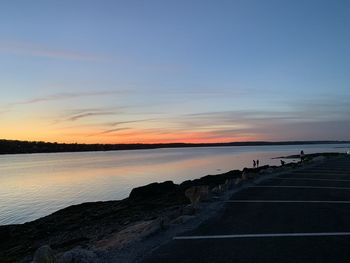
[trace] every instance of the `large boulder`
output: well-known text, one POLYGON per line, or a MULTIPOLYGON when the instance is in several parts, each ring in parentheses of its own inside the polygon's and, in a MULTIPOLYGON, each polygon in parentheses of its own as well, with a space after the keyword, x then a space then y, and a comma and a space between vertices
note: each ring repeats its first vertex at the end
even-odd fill
POLYGON ((185 191, 185 195, 190 201, 193 207, 196 207, 200 201, 202 201, 207 199, 210 197, 209 186, 205 185, 200 185, 202 186, 193 186, 189 188, 185 191))
POLYGON ((129 200, 133 201, 138 200, 142 200, 157 199, 173 193, 176 191, 178 186, 171 181, 166 181, 162 183, 152 183, 145 186, 138 187, 133 189, 132 190, 129 196, 129 200))
POLYGON ((54 253, 50 247, 51 246, 46 245, 37 249, 34 255, 33 263, 55 263, 57 262, 54 253))
POLYGON ((184 182, 180 184, 180 188, 185 189, 185 190, 193 186, 208 185, 210 189, 215 187, 221 184, 225 184, 226 181, 229 180, 237 178, 241 176, 241 171, 237 170, 233 170, 226 173, 214 175, 209 175, 199 178, 201 179, 190 180, 184 181, 184 182))
POLYGON ((161 217, 156 219, 152 220, 138 222, 120 231, 113 234, 107 238, 99 241, 96 244, 97 248, 102 249, 120 249, 134 242, 140 241, 149 236, 163 229, 164 223, 164 218, 161 217))
POLYGON ((312 159, 313 162, 317 162, 324 161, 325 160, 325 156, 317 156, 313 158, 312 159))
POLYGON ((227 186, 225 184, 221 184, 211 189, 211 192, 214 194, 220 194, 224 193, 227 189, 227 186))
POLYGON ((195 218, 195 216, 191 215, 182 215, 177 218, 171 221, 171 224, 181 224, 186 223, 186 222, 195 218))
POLYGON ((75 248, 71 250, 66 252, 59 258, 58 263, 94 263, 98 262, 98 256, 93 252, 85 249, 79 248, 75 248))

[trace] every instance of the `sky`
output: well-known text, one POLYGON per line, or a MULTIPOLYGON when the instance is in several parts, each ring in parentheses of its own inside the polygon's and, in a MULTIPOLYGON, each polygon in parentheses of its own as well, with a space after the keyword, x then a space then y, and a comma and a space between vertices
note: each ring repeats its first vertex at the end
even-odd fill
POLYGON ((138 143, 201 142, 308 140, 350 140, 350 1, 335 0, 158 0, 139 1, 129 0, 55 0, 1 0, 0 8, 0 138, 75 143, 138 143))

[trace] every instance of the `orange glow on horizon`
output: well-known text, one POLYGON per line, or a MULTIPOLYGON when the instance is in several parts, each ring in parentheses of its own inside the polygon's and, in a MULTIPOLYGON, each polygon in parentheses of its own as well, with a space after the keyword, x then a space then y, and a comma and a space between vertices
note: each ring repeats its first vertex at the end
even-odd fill
POLYGON ((255 135, 227 136, 219 136, 213 132, 189 132, 173 133, 167 132, 163 134, 143 131, 132 131, 134 132, 123 133, 105 136, 89 136, 85 134, 80 134, 78 133, 70 135, 64 135, 58 136, 55 134, 45 133, 25 134, 21 134, 2 136, 2 139, 32 141, 39 141, 63 143, 110 144, 128 144, 141 143, 145 144, 170 143, 217 143, 236 142, 257 141, 262 139, 255 135))
POLYGON ((255 133, 244 133, 240 131, 225 132, 225 130, 221 130, 217 127, 210 128, 194 128, 193 130, 176 128, 167 128, 168 124, 158 123, 141 127, 137 125, 133 127, 117 129, 114 131, 107 131, 97 126, 76 126, 68 127, 53 125, 49 125, 42 121, 38 120, 34 121, 30 119, 22 119, 17 121, 13 120, 1 129, 0 135, 0 139, 32 141, 39 141, 65 143, 107 144, 123 144, 142 143, 146 144, 165 143, 219 143, 232 142, 253 141, 264 140, 263 136, 255 133))

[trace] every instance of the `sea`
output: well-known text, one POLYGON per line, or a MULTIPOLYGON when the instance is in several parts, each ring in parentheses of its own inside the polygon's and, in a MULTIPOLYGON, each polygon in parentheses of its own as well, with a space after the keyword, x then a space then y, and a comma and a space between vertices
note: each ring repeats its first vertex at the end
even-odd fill
MULTIPOLYGON (((30 154, 0 155, 0 225, 17 224, 31 221, 50 214, 65 207, 86 202, 113 200, 119 200, 127 197, 133 188, 154 182, 173 181, 177 183, 211 174, 217 174, 236 169, 253 166, 253 160, 259 160, 261 165, 280 165, 280 159, 275 159, 276 157, 299 154, 302 149, 305 154, 323 152, 345 152, 350 149, 350 144, 313 144, 311 145, 252 146, 203 147, 185 148, 164 148, 160 149, 95 152, 56 153, 30 154)), ((288 161, 298 161, 292 159, 288 161)))

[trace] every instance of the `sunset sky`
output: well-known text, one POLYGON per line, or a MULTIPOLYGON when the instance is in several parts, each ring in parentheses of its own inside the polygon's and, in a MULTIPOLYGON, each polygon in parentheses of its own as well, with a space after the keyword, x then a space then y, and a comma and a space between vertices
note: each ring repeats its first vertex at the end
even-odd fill
POLYGON ((350 140, 350 1, 335 0, 171 0, 148 1, 88 0, 35 0, 31 1, 3 0, 0 5, 0 139, 11 139, 90 143, 217 142, 263 140, 275 141, 286 140, 350 140))

